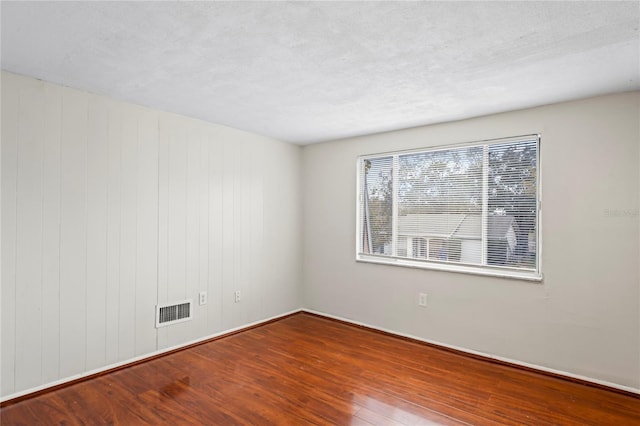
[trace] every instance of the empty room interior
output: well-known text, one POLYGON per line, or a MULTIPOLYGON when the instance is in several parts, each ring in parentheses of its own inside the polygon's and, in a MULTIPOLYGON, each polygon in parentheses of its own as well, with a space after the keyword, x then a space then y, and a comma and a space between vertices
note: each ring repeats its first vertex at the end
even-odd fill
POLYGON ((640 1, 590 2, 29 2, 1 1, 1 271, 0 424, 64 424, 509 425, 640 425, 640 1))

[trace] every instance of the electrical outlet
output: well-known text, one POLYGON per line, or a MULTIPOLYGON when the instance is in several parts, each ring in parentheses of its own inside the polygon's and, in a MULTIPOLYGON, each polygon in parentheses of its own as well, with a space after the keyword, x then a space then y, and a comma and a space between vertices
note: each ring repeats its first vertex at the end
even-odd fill
POLYGON ((427 305, 427 294, 425 293, 419 293, 419 296, 418 305, 422 307, 426 307, 427 305))
POLYGON ((235 303, 239 303, 241 300, 241 293, 238 289, 236 292, 235 290, 234 297, 235 303))
POLYGON ((207 292, 204 291, 199 293, 199 305, 205 305, 207 302, 207 292))

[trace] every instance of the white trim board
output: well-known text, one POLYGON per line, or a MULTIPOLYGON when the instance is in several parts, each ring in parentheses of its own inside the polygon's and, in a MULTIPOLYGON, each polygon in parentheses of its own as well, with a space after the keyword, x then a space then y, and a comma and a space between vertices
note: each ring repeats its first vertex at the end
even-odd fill
POLYGON ((451 349, 462 352, 519 366, 550 373, 558 376, 562 376, 596 384, 640 395, 640 388, 634 388, 598 379, 588 377, 564 371, 503 357, 490 354, 440 342, 422 338, 412 335, 395 331, 380 327, 370 325, 366 323, 354 320, 309 309, 304 308, 300 311, 328 318, 333 319, 379 331, 393 335, 403 337, 441 347, 451 349))
POLYGON ((302 312, 302 309, 297 309, 288 312, 236 327, 215 333, 207 336, 143 355, 139 356, 120 362, 112 364, 89 371, 58 380, 39 386, 11 394, 4 397, 0 398, 0 402, 4 402, 50 388, 107 371, 121 367, 163 354, 169 352, 177 350, 231 333, 256 326, 276 320, 298 313, 302 312))

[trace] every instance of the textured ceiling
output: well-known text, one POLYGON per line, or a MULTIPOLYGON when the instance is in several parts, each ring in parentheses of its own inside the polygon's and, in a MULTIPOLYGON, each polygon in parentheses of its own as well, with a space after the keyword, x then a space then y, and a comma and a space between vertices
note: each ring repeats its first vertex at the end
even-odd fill
POLYGON ((354 2, 2 2, 2 69, 292 142, 301 144, 471 117, 612 92, 640 89, 640 2, 354 2))

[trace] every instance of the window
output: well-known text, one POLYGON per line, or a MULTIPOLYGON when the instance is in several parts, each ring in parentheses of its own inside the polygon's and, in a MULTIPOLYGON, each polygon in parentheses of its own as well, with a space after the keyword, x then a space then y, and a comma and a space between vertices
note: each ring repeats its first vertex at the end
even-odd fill
POLYGON ((358 159, 358 207, 357 260, 363 261, 540 280, 539 207, 539 135, 519 137, 428 149, 364 156, 358 159))

